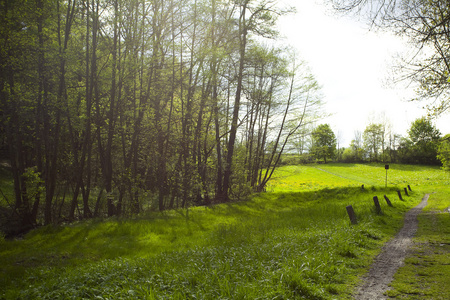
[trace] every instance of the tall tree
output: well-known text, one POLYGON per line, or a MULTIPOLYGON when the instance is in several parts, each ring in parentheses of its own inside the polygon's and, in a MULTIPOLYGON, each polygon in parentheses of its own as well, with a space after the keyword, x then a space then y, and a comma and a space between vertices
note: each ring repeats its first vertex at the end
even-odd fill
POLYGON ((232 117, 227 146, 227 152, 223 177, 222 190, 218 192, 218 197, 221 201, 225 201, 229 200, 228 192, 231 186, 231 179, 233 163, 233 157, 236 140, 237 131, 239 126, 239 115, 241 104, 241 98, 243 89, 244 71, 246 56, 248 33, 254 33, 260 36, 267 37, 274 37, 276 33, 273 28, 278 15, 284 12, 276 9, 274 3, 270 1, 262 1, 258 3, 251 0, 245 0, 236 2, 238 9, 238 32, 237 30, 239 44, 238 57, 238 69, 236 83, 236 90, 234 100, 232 117))
POLYGON ((326 164, 328 158, 332 159, 335 155, 336 147, 336 137, 329 124, 321 124, 315 128, 312 132, 313 146, 311 151, 317 159, 323 158, 326 164))
POLYGON ((423 118, 416 119, 411 125, 410 129, 408 130, 408 134, 411 141, 412 161, 415 163, 434 164, 438 163, 437 157, 437 153, 439 142, 441 135, 440 131, 433 125, 429 119, 423 118))

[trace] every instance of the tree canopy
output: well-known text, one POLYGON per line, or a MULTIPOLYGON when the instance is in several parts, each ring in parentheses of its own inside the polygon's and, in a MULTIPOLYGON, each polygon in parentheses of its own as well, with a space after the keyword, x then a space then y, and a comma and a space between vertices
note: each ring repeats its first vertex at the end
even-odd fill
POLYGON ((412 124, 408 132, 410 143, 410 162, 418 163, 431 164, 438 164, 437 153, 438 147, 438 143, 440 139, 441 135, 440 131, 433 125, 429 119, 423 118, 416 119, 412 124))
POLYGON ((336 148, 336 137, 329 124, 321 124, 316 127, 312 132, 312 144, 311 151, 318 160, 323 158, 325 163, 327 162, 327 158, 333 158, 335 154, 336 148))

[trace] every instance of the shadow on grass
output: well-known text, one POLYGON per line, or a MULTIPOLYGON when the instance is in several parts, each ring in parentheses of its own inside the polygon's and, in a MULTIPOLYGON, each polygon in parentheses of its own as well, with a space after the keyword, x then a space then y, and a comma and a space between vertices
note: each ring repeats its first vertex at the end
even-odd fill
POLYGON ((193 207, 188 210, 167 211, 160 213, 152 213, 147 216, 132 220, 124 219, 91 220, 66 226, 49 226, 40 228, 28 234, 24 240, 7 242, 0 246, 0 283, 5 284, 12 280, 20 279, 27 269, 36 269, 50 267, 60 268, 121 257, 148 257, 170 252, 183 251, 187 249, 252 243, 266 239, 271 239, 278 230, 287 231, 287 236, 329 230, 338 226, 350 226, 345 207, 350 204, 354 205, 359 220, 366 220, 378 219, 389 227, 390 217, 399 219, 409 202, 393 208, 382 207, 385 214, 381 216, 374 215, 372 211, 372 196, 388 194, 395 204, 396 187, 387 188, 363 189, 359 187, 344 187, 342 188, 327 188, 315 191, 298 192, 266 193, 256 194, 250 200, 207 207, 193 207))

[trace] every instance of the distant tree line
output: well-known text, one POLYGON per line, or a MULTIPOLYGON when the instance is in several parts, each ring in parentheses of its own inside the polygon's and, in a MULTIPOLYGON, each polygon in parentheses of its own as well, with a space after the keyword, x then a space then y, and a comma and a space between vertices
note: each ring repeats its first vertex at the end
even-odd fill
MULTIPOLYGON (((301 163, 326 162, 332 160, 342 162, 356 163, 367 162, 386 162, 412 164, 439 165, 449 161, 448 147, 449 141, 448 135, 442 139, 440 132, 432 123, 428 118, 423 117, 414 121, 407 132, 407 136, 402 136, 393 132, 388 122, 372 123, 367 126, 363 132, 356 131, 354 138, 351 142, 349 147, 345 148, 338 148, 339 142, 329 124, 322 124, 315 127, 310 127, 308 132, 304 131, 302 135, 297 135, 291 144, 291 150, 295 149, 300 154, 300 158, 293 163, 301 163)), ((290 151, 291 154, 296 151, 290 151)), ((284 158, 288 158, 288 154, 284 158)))
POLYGON ((239 199, 253 191, 262 191, 280 160, 280 156, 291 137, 309 123, 320 102, 317 83, 304 66, 284 48, 264 45, 264 39, 276 39, 275 23, 278 17, 289 11, 277 7, 274 1, 258 0, 53 0, 0 0, 0 153, 10 166, 14 182, 13 196, 9 197, 4 193, 0 203, 10 208, 7 221, 22 230, 41 224, 48 224, 100 216, 131 215, 146 209, 160 210, 239 199))

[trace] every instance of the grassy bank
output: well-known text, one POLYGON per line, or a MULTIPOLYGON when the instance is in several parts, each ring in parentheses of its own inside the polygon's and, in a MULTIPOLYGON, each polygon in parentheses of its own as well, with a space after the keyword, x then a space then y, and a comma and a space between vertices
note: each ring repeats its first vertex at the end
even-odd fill
POLYGON ((132 220, 111 219, 90 221, 64 226, 40 228, 30 233, 22 240, 0 242, 0 298, 13 299, 49 298, 54 299, 82 298, 145 299, 276 299, 298 298, 313 299, 349 299, 353 288, 358 282, 358 278, 367 268, 383 243, 402 227, 403 213, 421 201, 423 190, 431 189, 430 180, 437 187, 448 184, 448 179, 440 169, 406 166, 391 171, 388 188, 384 188, 384 177, 379 180, 377 173, 385 175, 384 165, 321 165, 316 167, 290 166, 279 170, 266 193, 255 195, 250 201, 142 215, 132 220), (382 214, 375 214, 372 197, 376 195, 381 199, 385 193, 395 205, 391 207, 382 202, 382 214), (358 225, 350 225, 345 206, 353 204, 358 218, 358 225), (402 201, 398 200, 396 190, 410 184, 414 191, 402 201), (364 191, 359 187, 365 183, 364 191))

